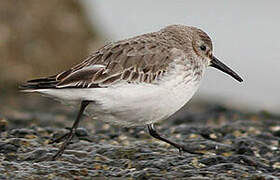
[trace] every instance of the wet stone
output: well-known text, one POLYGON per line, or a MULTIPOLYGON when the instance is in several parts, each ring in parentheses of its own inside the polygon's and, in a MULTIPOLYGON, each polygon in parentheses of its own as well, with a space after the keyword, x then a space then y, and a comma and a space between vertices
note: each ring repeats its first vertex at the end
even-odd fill
POLYGON ((12 152, 16 152, 19 147, 20 146, 18 146, 14 144, 4 142, 0 142, 0 153, 4 153, 4 154, 12 152))
POLYGON ((214 156, 212 157, 204 158, 199 161, 199 162, 204 164, 207 165, 212 165, 210 166, 222 163, 226 163, 227 161, 225 157, 221 156, 214 156))
POLYGON ((25 137, 27 135, 35 135, 38 133, 36 132, 32 129, 22 128, 18 129, 12 129, 10 132, 10 134, 16 137, 21 138, 25 137))
POLYGON ((252 156, 254 153, 252 149, 251 150, 250 145, 248 141, 240 140, 241 141, 237 141, 235 145, 235 150, 237 154, 241 154, 241 155, 245 154, 249 156, 252 156))
POLYGON ((0 115, 0 133, 6 131, 8 127, 8 122, 5 118, 1 116, 1 113, 0 115))
POLYGON ((276 130, 278 131, 274 131, 273 134, 275 136, 280 138, 280 130, 276 130))
MULTIPOLYGON (((65 108, 60 104, 48 105, 56 111, 46 113, 43 100, 35 101, 31 100, 32 107, 22 106, 18 113, 5 115, 9 121, 9 131, 1 131, 0 144, 0 178, 13 179, 109 179, 117 178, 124 179, 234 179, 272 179, 280 176, 280 157, 279 144, 280 140, 278 135, 280 120, 275 116, 269 115, 269 119, 265 119, 266 116, 238 111, 227 107, 203 104, 198 106, 200 108, 198 112, 192 111, 188 113, 179 120, 164 121, 156 126, 161 135, 185 147, 192 152, 197 152, 202 154, 191 154, 185 151, 180 155, 177 149, 148 135, 146 127, 128 128, 117 127, 87 118, 83 119, 81 125, 77 130, 73 139, 61 157, 56 161, 49 161, 64 141, 50 144, 51 140, 69 132, 65 127, 71 127, 72 120, 75 115, 66 105, 65 108), (34 114, 34 107, 39 109, 34 114), (44 111, 42 120, 39 116, 44 111), (23 121, 24 118, 33 118, 28 120, 23 121)), ((18 104, 24 104, 22 99, 18 104)))
POLYGON ((47 155, 48 151, 44 149, 39 149, 35 150, 29 153, 27 153, 25 158, 23 159, 26 161, 31 161, 35 160, 40 161, 42 159, 46 158, 46 153, 47 155))
POLYGON ((89 135, 88 131, 84 128, 77 128, 75 132, 75 134, 79 137, 85 136, 89 136, 89 135))

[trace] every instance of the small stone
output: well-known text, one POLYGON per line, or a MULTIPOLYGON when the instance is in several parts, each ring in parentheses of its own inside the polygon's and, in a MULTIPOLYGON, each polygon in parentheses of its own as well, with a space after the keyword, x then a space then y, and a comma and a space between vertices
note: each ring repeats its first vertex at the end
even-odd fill
POLYGON ((269 128, 271 131, 280 131, 280 126, 279 125, 277 126, 273 126, 269 128))
POLYGON ((205 167, 206 165, 199 162, 197 158, 193 158, 191 161, 191 163, 194 167, 199 168, 205 167))
POLYGON ((102 165, 98 163, 96 163, 95 165, 94 163, 94 167, 97 171, 98 170, 102 169, 102 165))
POLYGON ((109 130, 111 126, 108 124, 104 124, 102 127, 103 130, 109 130))
POLYGON ((23 159, 25 160, 36 160, 43 159, 46 155, 48 151, 44 149, 38 149, 36 150, 35 150, 31 152, 30 152, 26 155, 28 156, 23 159))
POLYGON ((199 137, 199 135, 197 134, 190 134, 189 138, 194 139, 200 138, 199 137))
POLYGON ((235 137, 239 137, 243 135, 242 134, 240 131, 237 130, 233 132, 233 134, 235 137))
POLYGON ((21 128, 19 129, 14 129, 10 131, 10 134, 20 138, 23 138, 27 135, 32 135, 37 134, 34 130, 25 128, 21 128))
POLYGON ((85 168, 84 168, 80 170, 80 174, 84 176, 88 176, 88 170, 85 168))
POLYGON ((272 167, 275 169, 280 169, 280 162, 275 162, 277 163, 274 163, 272 167))
POLYGON ((0 153, 5 153, 16 152, 19 146, 15 145, 10 143, 0 142, 0 153))
POLYGON ((226 141, 223 141, 224 144, 231 145, 232 143, 232 141, 228 139, 224 140, 226 141))
POLYGON ((77 128, 75 134, 79 137, 85 136, 89 136, 89 135, 88 131, 84 128, 77 128))
POLYGON ((217 135, 213 133, 211 133, 210 136, 211 139, 217 139, 217 135))
POLYGON ((273 131, 273 135, 277 137, 280 137, 280 130, 276 130, 278 131, 273 131))
POLYGON ((8 121, 7 120, 0 116, 0 132, 6 131, 7 129, 8 121))
POLYGON ((28 134, 28 135, 25 136, 26 139, 33 139, 37 138, 37 136, 28 134))
POLYGON ((248 131, 251 135, 252 134, 256 135, 261 134, 261 131, 253 127, 249 127, 248 131))
POLYGON ((128 139, 127 138, 127 136, 123 135, 121 135, 117 138, 121 141, 128 139))
POLYGON ((254 151, 251 148, 249 144, 250 143, 244 140, 239 140, 241 141, 237 141, 235 145, 235 150, 237 154, 247 155, 250 156, 254 155, 254 151))
POLYGON ((207 165, 213 165, 221 163, 225 163, 226 161, 225 157, 221 156, 212 156, 210 157, 204 158, 200 160, 199 161, 199 162, 204 164, 207 165))
POLYGON ((223 156, 227 157, 232 156, 233 152, 226 152, 222 153, 223 156))

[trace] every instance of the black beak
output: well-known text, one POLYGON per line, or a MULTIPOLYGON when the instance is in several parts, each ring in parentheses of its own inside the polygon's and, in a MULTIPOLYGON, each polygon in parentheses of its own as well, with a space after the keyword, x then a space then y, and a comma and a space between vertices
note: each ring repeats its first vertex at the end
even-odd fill
POLYGON ((228 74, 234 78, 238 81, 241 82, 243 81, 242 78, 231 69, 216 58, 217 57, 212 56, 211 65, 209 66, 211 66, 218 69, 227 74, 228 74))

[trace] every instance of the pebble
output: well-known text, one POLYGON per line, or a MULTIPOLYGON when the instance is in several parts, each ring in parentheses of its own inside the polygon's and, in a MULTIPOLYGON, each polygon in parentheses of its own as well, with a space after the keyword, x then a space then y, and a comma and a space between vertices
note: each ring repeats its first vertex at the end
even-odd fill
MULTIPOLYGON (((69 131, 64 128, 58 128, 52 124, 51 120, 46 127, 47 122, 43 123, 27 120, 25 126, 14 125, 21 119, 18 112, 17 119, 9 118, 9 129, 1 133, 0 146, 0 178, 19 179, 93 179, 98 177, 102 179, 108 178, 143 179, 191 179, 195 180, 222 179, 272 179, 280 176, 280 154, 278 150, 279 142, 279 128, 280 119, 258 120, 258 115, 254 114, 254 121, 240 112, 221 106, 215 107, 205 108, 205 113, 191 114, 192 121, 185 120, 164 122, 158 126, 162 135, 167 137, 173 141, 182 144, 189 150, 195 152, 200 152, 204 155, 184 153, 180 155, 175 148, 150 137, 145 128, 121 128, 89 120, 80 126, 93 127, 93 129, 79 127, 76 132, 75 137, 66 150, 62 157, 55 161, 49 160, 56 151, 61 143, 50 144, 46 143, 54 136, 59 136, 69 131), (215 118, 223 121, 223 125, 219 127, 208 126, 207 122, 213 123, 215 118)), ((72 115, 66 114, 64 118, 60 118, 60 125, 72 115)), ((26 111, 23 118, 34 116, 26 111)), ((2 122, 7 128, 7 122, 0 119, 0 129, 2 122)))
POLYGON ((85 136, 89 136, 89 135, 88 131, 84 128, 80 127, 81 128, 77 128, 75 134, 79 137, 85 136))
POLYGON ((6 131, 8 126, 8 122, 5 118, 0 115, 0 133, 6 131))
POLYGON ((0 153, 4 153, 4 154, 12 152, 16 152, 18 148, 18 146, 14 144, 4 142, 0 142, 0 153))

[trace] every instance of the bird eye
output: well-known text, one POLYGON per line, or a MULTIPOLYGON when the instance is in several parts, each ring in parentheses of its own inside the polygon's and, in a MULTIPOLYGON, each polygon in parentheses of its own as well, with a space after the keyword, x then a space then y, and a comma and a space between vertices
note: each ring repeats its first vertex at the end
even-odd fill
POLYGON ((206 46, 205 45, 201 45, 200 48, 203 52, 204 51, 206 50, 206 46))

